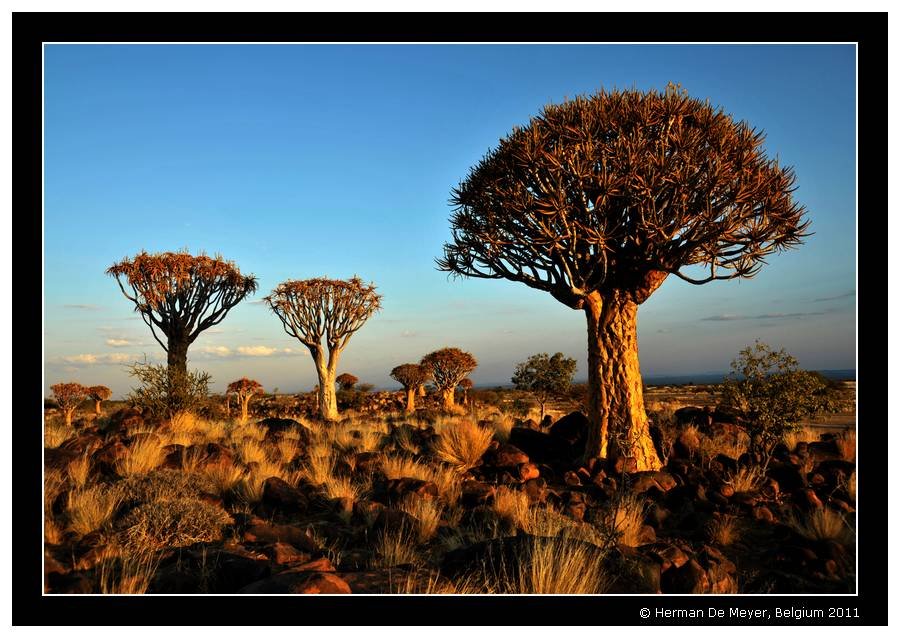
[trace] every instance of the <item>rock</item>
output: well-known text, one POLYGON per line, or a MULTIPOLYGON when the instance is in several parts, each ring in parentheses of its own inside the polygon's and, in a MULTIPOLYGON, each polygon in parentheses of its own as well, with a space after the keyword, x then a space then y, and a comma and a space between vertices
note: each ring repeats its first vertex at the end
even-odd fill
POLYGON ((353 513, 356 518, 366 527, 370 527, 374 524, 381 512, 385 509, 384 505, 375 501, 360 499, 355 502, 353 513))
POLYGON ((509 443, 524 452, 531 461, 539 463, 550 463, 569 462, 577 456, 576 450, 565 440, 540 431, 519 427, 513 427, 510 432, 509 443))
POLYGON ((541 478, 526 479, 523 485, 523 492, 527 494, 531 503, 541 503, 545 501, 547 496, 547 483, 545 479, 541 478))
POLYGON ((674 416, 679 426, 694 425, 704 430, 708 430, 711 426, 714 418, 712 410, 708 408, 692 406, 687 406, 674 411, 674 416))
POLYGON ((106 430, 108 432, 122 432, 144 426, 144 420, 140 410, 133 408, 124 408, 117 411, 110 416, 106 430))
POLYGON ((681 567, 688 562, 689 558, 679 547, 669 544, 652 547, 649 551, 650 555, 656 557, 659 561, 661 565, 661 571, 663 572, 673 567, 677 569, 681 567))
POLYGON ((644 524, 641 528, 637 536, 637 546, 640 546, 657 542, 656 531, 651 525, 644 524))
POLYGON ((496 452, 493 460, 496 467, 509 468, 513 468, 523 464, 528 464, 530 461, 529 457, 523 451, 511 444, 502 444, 496 452))
POLYGON ((774 523, 775 519, 774 515, 768 507, 764 506, 758 506, 753 508, 753 515, 754 519, 768 523, 774 523))
POLYGON ((297 526, 269 524, 261 521, 252 525, 244 531, 243 538, 245 542, 257 542, 272 543, 281 541, 288 543, 303 551, 312 552, 319 551, 316 543, 307 533, 297 526))
POLYGON ((409 514, 403 511, 391 508, 384 508, 378 515, 373 525, 373 533, 377 534, 384 531, 402 529, 409 530, 413 530, 417 528, 417 522, 415 518, 409 514))
POLYGON ((523 482, 539 478, 540 476, 540 472, 537 466, 532 463, 524 463, 519 465, 517 469, 518 479, 523 482))
POLYGON ((711 587, 707 573, 696 560, 691 559, 680 568, 669 569, 662 573, 661 580, 662 592, 672 594, 698 594, 710 592, 711 587))
POLYGON ((335 572, 336 570, 328 557, 321 557, 318 559, 293 567, 288 571, 292 572, 311 571, 326 572, 335 572))
POLYGON ((59 470, 65 472, 71 462, 79 458, 81 454, 74 450, 69 450, 61 448, 45 448, 44 453, 44 465, 45 469, 50 469, 59 470))
POLYGON ((614 474, 619 475, 626 473, 633 473, 637 471, 637 462, 634 457, 616 456, 612 462, 612 470, 614 474))
POLYGON ((297 421, 289 418, 277 418, 271 417, 260 420, 256 424, 259 426, 265 427, 267 431, 265 437, 267 441, 276 440, 283 437, 287 432, 295 432, 299 434, 299 441, 304 447, 308 446, 311 440, 311 432, 304 425, 297 421))
POLYGON ((103 439, 99 436, 92 434, 83 434, 63 442, 59 447, 62 449, 73 451, 79 454, 91 454, 103 445, 103 439))
POLYGON ((361 452, 354 455, 354 465, 356 469, 356 472, 364 474, 372 474, 381 467, 381 454, 373 452, 361 452))
POLYGON ((566 485, 573 486, 581 486, 582 484, 581 480, 579 476, 576 472, 568 471, 564 474, 563 479, 566 485))
POLYGON ((767 475, 776 481, 782 491, 794 491, 807 485, 806 479, 799 468, 788 465, 776 465, 769 468, 767 475))
POLYGON ((796 504, 803 509, 809 510, 822 508, 823 504, 813 489, 809 488, 802 488, 794 492, 793 497, 796 504))
POLYGON ((700 447, 700 439, 698 434, 695 430, 689 429, 680 433, 673 446, 673 454, 676 458, 687 459, 694 457, 699 453, 700 447))
POLYGON ((435 499, 439 496, 438 486, 433 482, 407 477, 388 480, 386 487, 388 502, 398 502, 408 495, 414 494, 423 498, 435 499))
POLYGON ((263 486, 262 505, 268 510, 283 513, 294 513, 307 511, 308 501, 305 495, 298 489, 292 486, 282 479, 273 476, 266 479, 263 486))
POLYGON ((574 411, 555 422, 549 429, 549 434, 555 438, 564 441, 572 446, 577 446, 583 443, 586 438, 589 425, 589 421, 585 415, 578 411, 574 411))
POLYGON ((742 505, 752 508, 758 503, 758 497, 752 493, 748 492, 735 492, 731 498, 731 502, 735 504, 742 505))
MULTIPOLYGON (((487 504, 494 497, 495 491, 494 487, 486 483, 475 481, 466 481, 462 483, 462 490, 460 499, 462 504, 468 507, 487 504)), ((527 491, 527 482, 526 484, 526 493, 527 491)))
POLYGON ((291 570, 263 580, 253 583, 239 590, 238 593, 249 594, 348 594, 352 593, 348 583, 335 574, 326 572, 295 571, 291 570))
POLYGON ((311 558, 309 553, 300 551, 289 543, 277 542, 263 550, 276 565, 286 565, 309 562, 311 558))
POLYGON ((657 490, 661 493, 664 493, 675 487, 677 483, 674 478, 666 472, 660 471, 645 471, 643 472, 638 472, 632 475, 632 491, 637 494, 641 494, 653 489, 657 490))

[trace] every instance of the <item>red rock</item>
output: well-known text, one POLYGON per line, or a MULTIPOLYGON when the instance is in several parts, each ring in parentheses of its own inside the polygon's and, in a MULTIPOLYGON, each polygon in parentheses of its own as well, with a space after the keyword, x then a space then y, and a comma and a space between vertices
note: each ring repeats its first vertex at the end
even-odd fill
POLYGON ((552 437, 563 440, 570 444, 576 444, 585 439, 589 424, 587 417, 580 412, 574 411, 555 422, 549 429, 549 433, 552 437))
POLYGON ((818 509, 823 507, 823 504, 816 494, 814 490, 810 488, 804 488, 796 491, 794 495, 795 502, 802 507, 810 509, 818 509))
POLYGON ((497 467, 516 467, 530 462, 528 455, 518 448, 510 444, 504 444, 499 446, 495 454, 494 463, 497 467))
POLYGON ((770 509, 764 506, 758 506, 753 509, 753 515, 755 519, 769 523, 775 523, 775 518, 773 514, 770 509))
POLYGON ((579 476, 576 472, 571 471, 567 471, 564 475, 563 479, 566 485, 575 486, 579 486, 582 484, 581 480, 579 476))
POLYGON ((520 481, 526 481, 539 478, 540 472, 537 466, 532 463, 524 463, 518 466, 518 476, 520 481))
POLYGON ((312 552, 318 551, 316 544, 305 532, 296 526, 260 523, 249 526, 244 532, 243 539, 247 542, 264 542, 269 543, 282 541, 290 544, 301 550, 312 552))
POLYGON ((278 477, 270 477, 265 480, 263 487, 262 503, 269 508, 277 510, 283 513, 290 513, 307 511, 308 501, 305 495, 299 490, 278 477))
POLYGON ((324 572, 300 572, 291 570, 241 588, 237 593, 260 594, 347 594, 352 593, 348 584, 334 573, 324 572))
POLYGON ((696 560, 691 559, 680 568, 666 570, 661 576, 661 588, 663 593, 688 594, 698 594, 710 592, 711 587, 707 573, 696 560))
POLYGON ((523 490, 528 496, 531 503, 541 503, 546 500, 547 492, 547 484, 545 479, 541 478, 533 478, 525 481, 523 485, 523 490))
POLYGON ((321 572, 334 572, 336 571, 332 563, 327 557, 322 557, 291 568, 288 572, 314 571, 321 572))
POLYGON ((408 477, 389 480, 387 484, 387 493, 390 501, 398 501, 410 494, 415 494, 421 497, 426 498, 434 499, 438 497, 438 486, 432 482, 408 477))
POLYGON ((494 497, 495 491, 494 487, 486 483, 475 481, 464 481, 462 485, 461 502, 465 505, 470 507, 485 504, 494 497))
POLYGON ((266 550, 266 553, 275 564, 282 565, 287 565, 297 563, 308 563, 310 559, 310 554, 299 550, 289 543, 276 542, 266 550))
POLYGON ((661 570, 664 571, 672 567, 679 568, 688 562, 689 558, 680 548, 674 545, 666 545, 661 547, 652 549, 650 553, 660 561, 661 565, 661 570))

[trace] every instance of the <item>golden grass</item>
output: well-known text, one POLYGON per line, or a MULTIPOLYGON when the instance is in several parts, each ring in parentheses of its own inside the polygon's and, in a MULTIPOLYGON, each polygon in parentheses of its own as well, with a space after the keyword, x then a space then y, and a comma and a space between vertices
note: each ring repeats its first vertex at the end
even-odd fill
POLYGON ((340 477, 330 476, 323 482, 322 487, 325 494, 329 499, 348 498, 355 502, 360 497, 360 489, 351 482, 350 478, 346 477, 340 477))
POLYGON ((235 489, 242 479, 246 478, 246 473, 242 468, 229 464, 212 464, 202 469, 198 473, 206 478, 215 488, 218 495, 223 496, 231 492, 235 489))
POLYGON ((830 508, 819 507, 804 515, 791 515, 786 522, 801 536, 811 541, 833 540, 846 545, 853 544, 855 533, 851 527, 840 513, 830 508))
POLYGON ((758 466, 750 466, 748 467, 743 467, 736 471, 729 473, 726 483, 732 486, 736 492, 751 492, 757 489, 763 480, 764 476, 763 469, 758 466))
POLYGON ((851 499, 855 502, 856 500, 856 495, 857 481, 856 472, 853 472, 850 476, 847 481, 847 492, 851 499))
POLYGON ((318 443, 310 451, 310 457, 303 467, 303 473, 308 480, 315 484, 324 484, 333 474, 335 461, 331 449, 318 443))
POLYGON ((158 558, 155 554, 148 552, 131 553, 117 548, 110 548, 100 560, 98 567, 99 591, 104 594, 143 594, 147 592, 158 565, 158 558))
POLYGON ((129 512, 121 522, 122 528, 120 538, 128 549, 134 551, 157 551, 177 547, 183 547, 202 542, 207 543, 221 540, 223 535, 223 526, 231 522, 231 517, 222 509, 208 503, 191 498, 179 498, 171 500, 153 501, 139 506, 129 512))
POLYGON ((64 421, 50 418, 45 420, 44 429, 44 446, 47 448, 57 448, 64 442, 75 436, 76 433, 74 427, 66 425, 64 421))
POLYGON ((603 565, 603 553, 588 545, 562 538, 536 538, 532 539, 525 557, 519 564, 514 574, 511 593, 530 594, 599 594, 608 592, 612 582, 603 565))
POLYGON ((792 453, 796 448, 797 444, 803 442, 803 443, 816 442, 820 439, 818 431, 813 428, 808 427, 805 427, 794 430, 785 432, 782 438, 782 441, 792 453))
POLYGON ((45 515, 44 520, 44 537, 45 543, 55 545, 61 544, 64 540, 64 531, 60 525, 49 515, 45 515))
POLYGON ((641 531, 644 525, 644 519, 647 503, 643 498, 632 493, 627 493, 613 500, 606 512, 605 523, 608 530, 616 537, 618 542, 624 545, 633 547, 638 545, 641 531))
POLYGON ((291 462, 301 453, 301 447, 299 443, 296 439, 282 438, 277 441, 276 446, 275 445, 282 463, 286 464, 291 462))
POLYGON ((856 434, 855 430, 848 430, 835 440, 840 454, 843 459, 851 462, 856 460, 856 434))
POLYGON ((434 445, 433 452, 436 457, 462 473, 475 466, 488 448, 493 437, 493 431, 478 426, 474 421, 462 420, 453 427, 444 427, 434 445))
POLYGON ((95 486, 89 488, 71 491, 68 496, 67 508, 68 522, 68 528, 82 536, 86 535, 103 527, 112 517, 122 500, 122 492, 118 489, 105 486, 95 486))
POLYGON ((378 568, 385 568, 408 564, 416 565, 422 561, 416 546, 416 531, 403 525, 390 529, 385 529, 377 534, 373 548, 375 552, 372 566, 378 568))
POLYGON ((87 483, 90 477, 91 463, 91 458, 89 454, 85 453, 68 464, 67 469, 67 474, 73 485, 78 488, 84 487, 87 483))
POLYGON ((238 443, 243 440, 248 438, 260 443, 265 439, 268 429, 264 426, 257 425, 252 423, 234 425, 231 429, 230 434, 230 438, 232 442, 238 443))
POLYGON ((454 581, 440 577, 439 573, 431 572, 424 577, 420 576, 418 572, 413 571, 406 573, 390 583, 390 594, 421 594, 440 595, 473 594, 487 593, 481 583, 472 576, 461 578, 454 581))
POLYGON ((491 507, 498 517, 513 524, 518 528, 523 528, 528 524, 529 510, 529 497, 523 492, 511 489, 502 485, 496 492, 491 507))
POLYGON ((434 537, 439 526, 443 510, 442 505, 430 499, 426 499, 410 493, 400 504, 399 509, 416 519, 416 528, 418 543, 424 543, 434 537))
POLYGON ((736 437, 726 434, 721 434, 713 437, 701 436, 700 440, 701 454, 707 458, 712 458, 718 454, 722 454, 732 459, 737 459, 749 449, 749 438, 746 434, 736 437))
POLYGON ((381 459, 381 464, 382 470, 388 479, 409 478, 413 478, 426 481, 433 481, 435 472, 430 466, 422 462, 406 457, 386 455, 381 459))
POLYGON ((395 429, 391 437, 394 445, 397 450, 412 455, 418 455, 421 451, 420 447, 412 441, 410 429, 403 427, 395 429))
POLYGON ((166 455, 163 442, 155 436, 148 436, 133 443, 128 449, 127 453, 117 464, 118 471, 125 476, 145 474, 157 468, 164 460, 166 455))
POLYGON ((737 517, 726 514, 714 520, 708 525, 707 530, 710 540, 722 546, 727 546, 732 544, 740 538, 740 531, 737 517))
POLYGON ((243 463, 247 464, 252 463, 263 463, 268 461, 268 456, 265 449, 257 440, 248 437, 241 440, 235 444, 235 450, 243 463))
POLYGON ((44 505, 46 512, 50 511, 54 502, 66 485, 67 480, 63 473, 57 470, 47 469, 44 474, 44 505))

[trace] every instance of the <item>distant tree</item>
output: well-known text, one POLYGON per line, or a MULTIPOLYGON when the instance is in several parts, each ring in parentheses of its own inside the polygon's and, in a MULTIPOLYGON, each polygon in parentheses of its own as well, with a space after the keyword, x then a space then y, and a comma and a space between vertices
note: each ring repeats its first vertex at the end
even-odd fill
POLYGON ((87 396, 95 402, 95 412, 98 417, 101 413, 101 402, 107 400, 111 397, 112 393, 111 389, 105 386, 99 385, 87 387, 86 392, 87 396))
POLYGON ((240 404, 241 408, 241 422, 245 424, 248 419, 248 409, 250 400, 254 394, 263 394, 263 386, 258 382, 245 377, 231 383, 227 387, 227 394, 236 396, 240 404))
POLYGON ((477 367, 477 361, 472 355, 457 348, 445 348, 428 354, 421 360, 420 364, 430 371, 434 385, 441 394, 443 407, 448 410, 453 408, 455 401, 454 393, 456 387, 462 379, 477 367))
POLYGON ((419 397, 426 397, 426 383, 433 380, 433 376, 430 369, 424 368, 423 373, 422 379, 417 389, 417 393, 419 397))
POLYGON ((799 369, 797 360, 783 350, 773 351, 770 346, 757 340, 754 344, 743 349, 731 364, 732 371, 722 384, 722 403, 725 408, 736 413, 747 428, 751 438, 751 451, 767 464, 775 445, 783 439, 786 433, 799 429, 803 419, 822 413, 839 411, 848 401, 842 392, 829 384, 821 375, 799 369))
POLYGON ((411 413, 415 411, 415 398, 418 388, 422 386, 428 374, 427 370, 423 366, 416 364, 402 364, 392 369, 390 373, 391 378, 400 383, 406 391, 406 412, 411 413))
POLYGON ((459 382, 458 387, 462 389, 462 399, 461 403, 464 405, 468 405, 468 391, 473 387, 473 383, 469 378, 464 378, 459 382))
POLYGON ((800 244, 808 226, 803 207, 793 201, 795 174, 766 156, 761 132, 671 85, 665 92, 626 90, 601 93, 547 106, 525 126, 515 128, 471 170, 465 180, 453 191, 452 239, 437 262, 439 269, 461 276, 515 281, 546 292, 569 307, 586 312, 588 332, 589 431, 584 456, 606 457, 612 452, 635 458, 638 470, 657 470, 661 465, 652 443, 641 388, 636 331, 637 308, 672 274, 693 284, 755 275, 769 255, 800 244))
POLYGON ((167 353, 169 373, 187 375, 187 350, 201 332, 221 322, 229 310, 258 289, 255 276, 243 276, 234 264, 218 256, 213 258, 203 255, 193 256, 185 252, 168 252, 153 254, 142 252, 133 258, 127 258, 111 266, 106 272, 115 278, 125 297, 135 304, 135 309, 150 328, 154 338, 167 353), (156 332, 164 334, 164 342, 156 332))
POLYGON ((74 412, 77 408, 87 397, 87 388, 80 384, 74 383, 59 383, 51 386, 51 391, 56 402, 63 412, 66 425, 71 426, 74 412))
POLYGON ((360 381, 356 376, 348 373, 344 373, 337 376, 335 380, 342 390, 348 391, 353 390, 354 386, 360 381))
POLYGON ((323 278, 304 280, 290 280, 282 283, 265 299, 270 307, 282 322, 285 332, 296 338, 308 348, 314 360, 319 381, 318 405, 322 419, 335 421, 338 417, 337 402, 335 392, 335 375, 339 357, 353 335, 381 306, 381 296, 376 293, 374 284, 364 284, 360 278, 355 277, 349 280, 331 280, 323 278))
POLYGON ((562 353, 558 352, 551 357, 546 353, 532 355, 528 360, 517 365, 512 381, 517 389, 531 392, 540 405, 542 421, 544 416, 546 403, 551 397, 555 397, 565 394, 570 388, 577 364, 575 359, 565 357, 562 353))

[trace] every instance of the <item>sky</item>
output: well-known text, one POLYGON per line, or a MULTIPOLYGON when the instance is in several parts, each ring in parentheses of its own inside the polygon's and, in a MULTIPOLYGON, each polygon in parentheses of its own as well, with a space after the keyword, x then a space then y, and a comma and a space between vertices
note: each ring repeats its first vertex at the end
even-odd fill
POLYGON ((587 378, 585 316, 522 284, 500 280, 458 279, 436 270, 434 261, 449 238, 450 193, 479 159, 516 125, 523 125, 545 105, 604 88, 662 90, 671 81, 766 133, 765 150, 797 173, 795 199, 807 208, 813 234, 798 249, 771 256, 756 278, 694 286, 671 276, 638 310, 640 368, 645 377, 727 371, 739 350, 757 339, 790 352, 807 369, 853 369, 856 356, 855 47, 843 45, 46 45, 44 56, 44 387, 63 381, 108 385, 118 398, 134 387, 126 365, 137 360, 165 361, 165 354, 105 269, 140 250, 219 254, 259 279, 259 292, 232 309, 221 324, 204 332, 189 349, 189 368, 210 372, 215 392, 242 375, 256 379, 269 391, 309 391, 317 382, 311 357, 260 300, 286 279, 361 277, 376 284, 384 306, 351 339, 338 368, 380 388, 400 387, 387 376, 391 368, 443 347, 458 347, 475 355, 480 366, 470 375, 476 385, 508 384, 516 364, 537 352, 562 352, 578 360, 576 379, 587 378))

